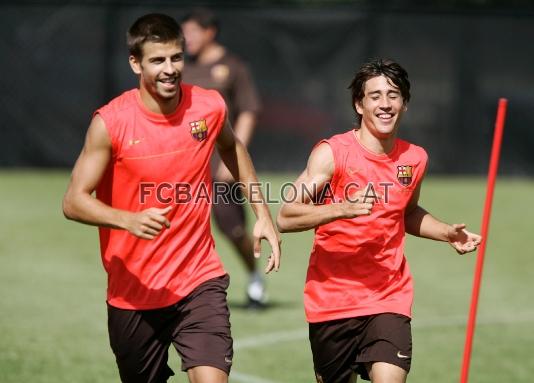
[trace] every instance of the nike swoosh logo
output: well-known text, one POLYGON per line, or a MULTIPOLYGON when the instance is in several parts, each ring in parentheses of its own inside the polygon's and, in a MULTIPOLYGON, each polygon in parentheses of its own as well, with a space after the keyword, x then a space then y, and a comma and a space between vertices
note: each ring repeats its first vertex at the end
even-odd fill
POLYGON ((410 356, 401 354, 401 353, 399 350, 397 353, 397 357, 402 359, 406 359, 410 358, 410 356))

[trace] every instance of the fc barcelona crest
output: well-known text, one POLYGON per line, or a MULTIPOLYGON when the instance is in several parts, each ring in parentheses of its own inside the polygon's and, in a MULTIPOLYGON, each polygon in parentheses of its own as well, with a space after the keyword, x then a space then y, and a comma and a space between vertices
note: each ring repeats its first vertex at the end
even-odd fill
POLYGON ((406 186, 404 187, 409 186, 412 182, 412 174, 413 166, 407 165, 399 165, 401 166, 397 166, 398 171, 397 176, 397 178, 401 185, 406 186))
POLYGON ((200 142, 206 139, 208 131, 206 120, 202 120, 194 121, 189 123, 191 128, 191 134, 193 138, 200 142))

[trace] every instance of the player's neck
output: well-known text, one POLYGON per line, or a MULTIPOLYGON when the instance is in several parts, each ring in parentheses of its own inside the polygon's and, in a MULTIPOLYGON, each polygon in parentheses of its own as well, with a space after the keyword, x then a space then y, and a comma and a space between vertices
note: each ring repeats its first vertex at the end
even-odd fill
POLYGON ((386 137, 378 137, 364 127, 362 127, 354 131, 355 136, 359 142, 364 148, 372 153, 379 155, 384 154, 388 154, 394 149, 396 137, 396 133, 392 133, 392 134, 386 137))
POLYGON ((217 42, 212 42, 203 49, 198 56, 197 60, 199 64, 207 65, 211 64, 219 60, 223 57, 226 52, 225 48, 217 42))
POLYGON ((167 115, 171 114, 175 112, 177 108, 181 98, 181 88, 179 88, 175 96, 171 98, 166 99, 153 95, 149 92, 142 85, 140 88, 140 95, 141 101, 146 109, 154 113, 163 115, 167 115))

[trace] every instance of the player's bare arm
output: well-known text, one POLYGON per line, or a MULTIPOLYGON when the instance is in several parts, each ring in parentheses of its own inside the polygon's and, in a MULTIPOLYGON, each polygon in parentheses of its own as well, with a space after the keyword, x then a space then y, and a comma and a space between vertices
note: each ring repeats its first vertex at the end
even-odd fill
POLYGON ((280 240, 279 235, 272 220, 268 207, 265 202, 257 176, 248 152, 245 146, 235 135, 227 118, 225 124, 217 139, 217 148, 222 160, 231 173, 234 178, 245 186, 243 191, 245 196, 248 200, 256 216, 257 220, 253 230, 254 246, 254 256, 259 259, 261 252, 261 240, 265 239, 269 242, 272 251, 267 265, 264 272, 268 273, 273 270, 278 271, 280 264, 280 240))
POLYGON ((477 234, 466 231, 466 224, 448 224, 439 220, 433 216, 418 204, 422 180, 417 187, 405 211, 405 228, 406 232, 415 236, 441 241, 448 242, 459 254, 463 254, 474 251, 481 242, 481 236, 477 234))
MULTIPOLYGON (((234 126, 234 133, 237 138, 247 147, 248 147, 254 132, 256 121, 256 113, 249 111, 242 111, 237 117, 234 126)), ((215 179, 227 182, 232 182, 233 180, 232 175, 226 166, 221 162, 218 166, 215 179)))
POLYGON ((285 197, 286 202, 282 205, 278 215, 277 222, 278 227, 281 232, 292 232, 305 231, 341 218, 354 218, 361 215, 370 215, 373 205, 373 200, 365 201, 364 196, 364 191, 358 191, 355 195, 351 196, 350 201, 322 205, 313 203, 331 180, 334 173, 334 158, 330 145, 321 142, 311 153, 305 170, 296 180, 294 186, 285 197))
POLYGON ((234 125, 235 135, 244 145, 248 147, 255 129, 256 121, 256 113, 249 111, 242 111, 237 117, 234 125))
POLYGON ((163 209, 151 208, 135 213, 112 208, 97 199, 92 195, 100 181, 111 159, 111 142, 104 122, 100 116, 96 115, 93 119, 87 132, 84 146, 75 164, 68 187, 63 200, 63 211, 65 216, 70 219, 87 224, 127 230, 134 235, 146 239, 152 239, 157 236, 164 226, 169 227, 170 223, 165 215, 170 211, 170 207, 163 209))

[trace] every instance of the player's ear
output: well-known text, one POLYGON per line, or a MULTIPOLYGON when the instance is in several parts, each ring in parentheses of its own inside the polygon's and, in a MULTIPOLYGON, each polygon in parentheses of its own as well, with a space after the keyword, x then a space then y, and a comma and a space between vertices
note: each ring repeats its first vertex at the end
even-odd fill
POLYGON ((406 112, 408 108, 408 107, 407 103, 404 103, 403 106, 403 112, 406 112))
POLYGON ((140 60, 136 57, 134 55, 130 55, 129 58, 129 62, 132 70, 136 75, 140 75, 141 73, 141 67, 140 60))
POLYGON ((363 109, 361 100, 357 101, 356 101, 354 105, 355 105, 355 108, 358 114, 363 115, 363 109))
POLYGON ((218 31, 217 30, 215 27, 208 27, 206 30, 209 36, 209 40, 212 41, 216 39, 218 31))

